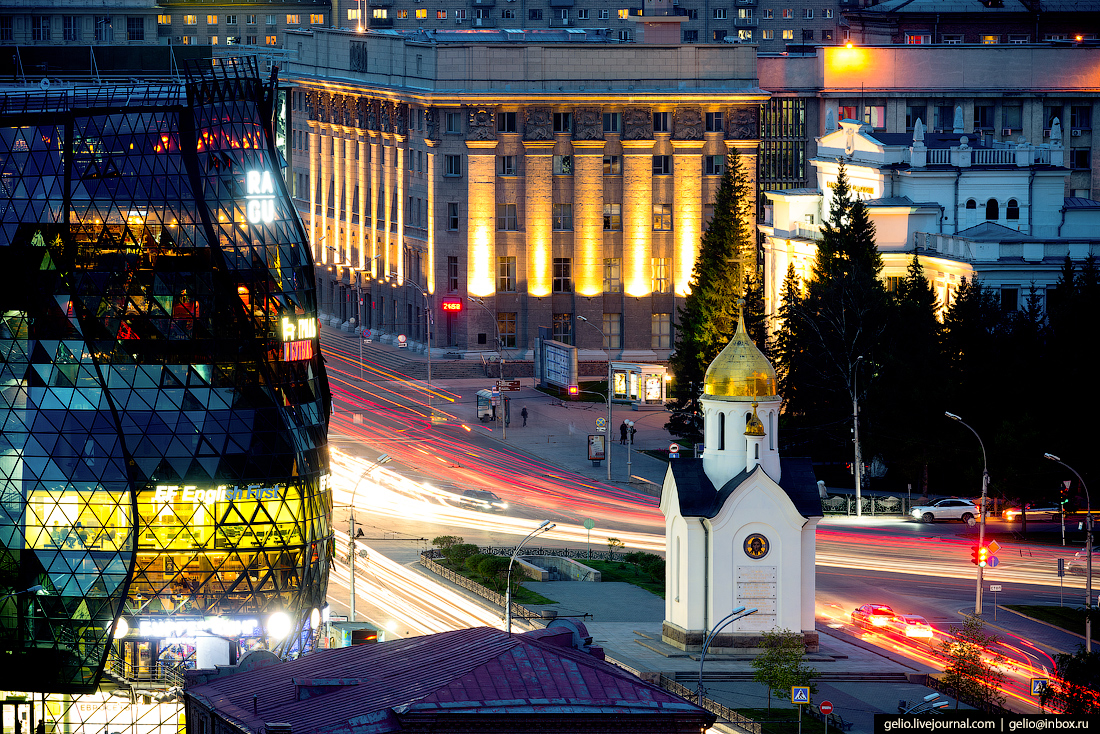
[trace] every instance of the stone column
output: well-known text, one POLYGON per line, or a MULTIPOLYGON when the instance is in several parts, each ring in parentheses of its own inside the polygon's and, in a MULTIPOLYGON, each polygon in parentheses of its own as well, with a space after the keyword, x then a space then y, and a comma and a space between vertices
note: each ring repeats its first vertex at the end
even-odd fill
POLYGON ((395 135, 393 148, 394 160, 394 176, 396 200, 397 231, 394 239, 398 268, 398 280, 403 280, 408 274, 404 272, 405 263, 404 252, 404 229, 405 197, 406 155, 405 145, 408 137, 404 135, 395 135))
POLYGON ((333 152, 332 157, 334 187, 333 202, 334 212, 332 233, 325 242, 328 247, 332 247, 332 262, 346 262, 343 238, 340 230, 345 221, 345 217, 343 212, 345 180, 344 141, 343 134, 334 129, 332 137, 333 152))
POLYGON ((361 270, 366 269, 369 261, 373 236, 369 242, 367 237, 373 229, 365 225, 370 214, 368 207, 369 203, 369 196, 370 178, 368 166, 369 154, 369 143, 366 137, 359 136, 356 144, 358 148, 358 198, 359 220, 357 231, 359 256, 357 266, 361 270))
POLYGON ((426 147, 427 167, 426 171, 427 179, 427 262, 426 285, 430 293, 434 293, 436 288, 435 275, 436 269, 435 256, 435 213, 436 199, 435 195, 436 179, 436 172, 435 168, 436 158, 435 148, 439 145, 437 140, 425 139, 426 147))
POLYGON ((320 224, 317 212, 318 201, 317 196, 317 190, 320 179, 321 143, 321 138, 316 127, 311 125, 309 131, 309 193, 308 197, 309 205, 309 244, 312 251, 314 262, 320 264, 322 261, 318 241, 319 237, 318 228, 320 224))
MULTIPOLYGON (((603 210, 604 206, 602 157, 604 140, 573 141, 574 158, 574 230, 573 271, 574 291, 577 295, 591 297, 601 295, 603 291, 603 259, 605 255, 603 243, 603 210)), ((600 309, 602 323, 602 305, 600 309)))
POLYGON ((319 250, 318 263, 323 264, 331 263, 332 259, 328 257, 326 247, 333 243, 328 241, 329 223, 327 212, 328 208, 330 185, 332 174, 332 138, 325 130, 321 128, 317 155, 320 157, 320 202, 319 229, 317 245, 319 250))
POLYGON ((700 242, 702 221, 701 180, 703 140, 673 140, 674 206, 674 239, 673 276, 674 292, 676 296, 686 296, 689 290, 689 283, 700 242))
MULTIPOLYGON (((624 158, 623 167, 623 282, 625 295, 637 297, 649 294, 651 290, 652 224, 652 157, 653 141, 649 140, 622 141, 624 158)), ((641 328, 641 323, 630 326, 641 328)))
POLYGON ((493 295, 495 288, 494 278, 496 194, 495 158, 497 141, 493 140, 467 140, 468 156, 467 189, 467 247, 468 291, 472 296, 481 297, 493 295))
POLYGON ((553 235, 552 212, 553 194, 552 157, 555 141, 525 141, 525 229, 527 262, 526 275, 527 295, 540 298, 550 295, 552 274, 551 270, 553 235))
MULTIPOLYGON (((383 167, 383 179, 385 183, 385 189, 382 204, 384 215, 382 219, 384 226, 382 237, 384 245, 386 268, 386 274, 395 273, 400 274, 401 252, 395 252, 393 245, 398 235, 392 233, 391 217, 393 213, 394 194, 397 190, 397 170, 395 165, 397 153, 397 147, 392 135, 383 135, 383 146, 385 150, 385 159, 383 167)), ((397 206, 400 210, 400 200, 397 206)))
POLYGON ((378 204, 383 181, 382 170, 380 161, 383 147, 381 137, 376 132, 372 132, 369 142, 370 152, 370 197, 368 216, 370 236, 370 250, 372 261, 372 272, 376 279, 386 272, 384 254, 379 245, 381 234, 378 230, 377 224, 378 204))

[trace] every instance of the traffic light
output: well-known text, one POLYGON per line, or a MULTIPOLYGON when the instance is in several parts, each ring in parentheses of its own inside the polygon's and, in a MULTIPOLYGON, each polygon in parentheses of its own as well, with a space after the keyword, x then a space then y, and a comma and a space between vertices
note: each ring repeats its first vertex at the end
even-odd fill
POLYGON ((979 567, 985 567, 988 565, 988 561, 990 554, 989 548, 985 546, 980 546, 977 551, 977 560, 976 562, 979 567))
POLYGON ((977 545, 972 545, 972 563, 976 565, 980 565, 979 560, 980 555, 979 553, 980 547, 977 545))

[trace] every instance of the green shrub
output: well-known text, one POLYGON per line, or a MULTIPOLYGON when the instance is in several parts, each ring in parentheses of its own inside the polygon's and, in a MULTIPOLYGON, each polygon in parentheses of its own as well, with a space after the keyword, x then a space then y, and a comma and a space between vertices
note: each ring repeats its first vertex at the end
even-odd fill
POLYGON ((475 574, 480 573, 479 568, 480 563, 485 559, 492 557, 485 554, 477 553, 466 558, 464 564, 467 569, 475 574))
POLYGON ((467 543, 460 543, 451 547, 448 559, 452 564, 454 568, 460 568, 465 566, 467 559, 479 553, 478 545, 467 543))
POLYGON ((477 571, 483 578, 488 586, 499 592, 503 592, 505 584, 507 571, 510 559, 499 556, 486 556, 477 564, 477 571))

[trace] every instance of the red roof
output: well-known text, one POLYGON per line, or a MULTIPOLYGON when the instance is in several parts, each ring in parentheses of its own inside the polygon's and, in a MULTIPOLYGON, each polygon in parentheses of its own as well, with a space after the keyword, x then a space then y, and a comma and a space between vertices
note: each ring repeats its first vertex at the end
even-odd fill
POLYGON ((495 628, 481 627, 389 642, 318 651, 298 659, 234 673, 185 689, 189 697, 244 729, 259 733, 267 722, 291 723, 293 734, 317 734, 346 728, 353 718, 368 731, 385 732, 400 728, 399 717, 408 714, 612 714, 619 715, 663 713, 680 717, 710 717, 704 710, 603 660, 568 646, 568 638, 545 629, 511 636, 495 628))

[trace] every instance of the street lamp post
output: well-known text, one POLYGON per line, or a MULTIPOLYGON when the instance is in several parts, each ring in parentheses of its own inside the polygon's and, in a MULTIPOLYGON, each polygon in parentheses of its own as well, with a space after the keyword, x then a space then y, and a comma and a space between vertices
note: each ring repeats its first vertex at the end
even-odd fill
POLYGON ((697 703, 702 701, 703 695, 703 667, 705 660, 707 650, 712 640, 723 628, 731 623, 758 611, 757 607, 746 611, 746 609, 744 605, 738 607, 725 617, 710 631, 706 637, 701 651, 700 660, 699 675, 697 687, 697 703))
MULTIPOLYGON (((1086 524, 1086 543, 1085 547, 1086 557, 1086 586, 1085 605, 1087 610, 1091 609, 1092 581, 1092 543, 1093 521, 1091 513, 1091 502, 1087 487, 1081 475, 1074 469, 1062 461, 1058 456, 1048 453, 1044 453, 1044 457, 1069 469, 1077 478, 1086 496, 1087 509, 1086 524)), ((1086 645, 1086 651, 1091 652, 1091 615, 1086 611, 1086 629, 1085 633, 1086 645)))
POLYGON ((628 419, 624 421, 627 426, 627 443, 628 447, 627 462, 627 481, 632 483, 632 471, 631 467, 632 461, 632 448, 633 442, 635 421, 628 419))
POLYGON ((356 618, 355 603, 356 605, 355 594, 356 551, 355 530, 355 496, 359 485, 369 474, 375 468, 391 461, 391 457, 387 454, 382 454, 365 470, 360 478, 353 487, 349 517, 349 571, 350 609, 349 618, 353 623, 356 618))
POLYGON ((516 547, 512 553, 507 571, 506 582, 505 607, 506 632, 510 635, 511 631, 512 612, 511 611, 511 586, 510 581, 512 569, 516 557, 523 546, 527 542, 535 536, 553 529, 557 525, 548 520, 542 522, 539 526, 525 537, 516 547))
MULTIPOLYGON (((605 445, 605 458, 607 462, 607 478, 609 482, 612 478, 611 455, 612 433, 613 428, 612 377, 612 365, 610 357, 610 346, 606 351, 608 363, 607 384, 607 396, 606 400, 607 408, 607 421, 605 445)), ((604 341, 607 341, 607 337, 603 330, 591 323, 586 317, 578 315, 576 318, 581 321, 590 325, 600 333, 604 341)))
POLYGON ((858 365, 864 359, 862 355, 856 357, 852 367, 852 375, 853 425, 854 459, 853 469, 855 478, 856 512, 857 518, 862 516, 861 485, 862 466, 861 449, 859 438, 859 429, 858 384, 858 365))
MULTIPOLYGON (((973 433, 978 440, 982 451, 983 462, 981 503, 979 507, 979 548, 984 548, 984 540, 986 516, 986 505, 989 479, 986 452, 982 441, 978 433, 970 426, 961 420, 959 416, 949 412, 945 412, 945 416, 961 424, 973 433)), ((982 614, 983 574, 984 570, 982 566, 977 567, 977 577, 975 611, 975 615, 979 616, 982 614)))
MULTIPOLYGON (((433 321, 427 288, 406 275, 402 277, 405 286, 414 286, 420 290, 424 299, 426 333, 427 371, 427 406, 429 414, 429 421, 434 420, 434 412, 432 406, 432 364, 431 360, 432 334, 431 326, 433 321)), ((396 288, 397 284, 393 282, 392 286, 396 288)))

